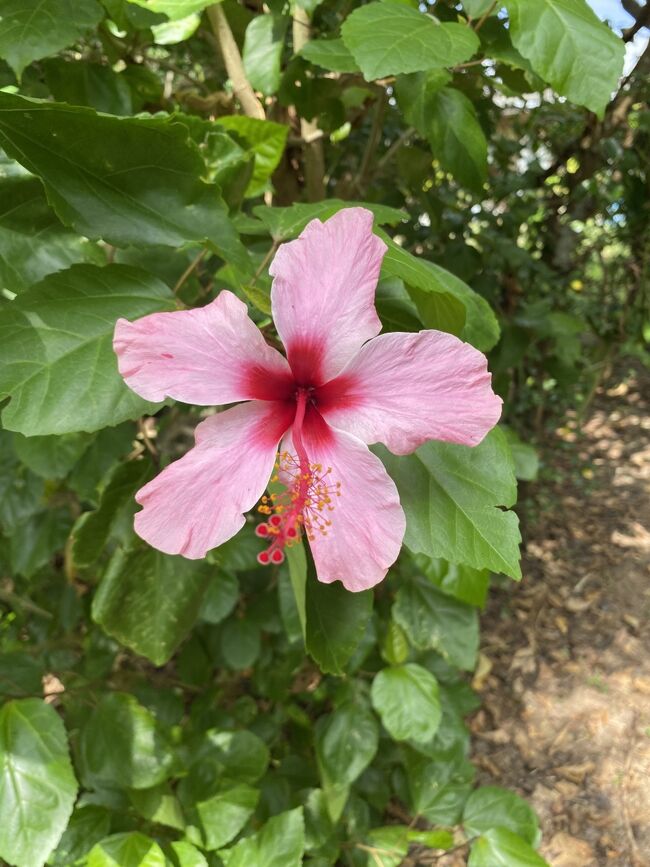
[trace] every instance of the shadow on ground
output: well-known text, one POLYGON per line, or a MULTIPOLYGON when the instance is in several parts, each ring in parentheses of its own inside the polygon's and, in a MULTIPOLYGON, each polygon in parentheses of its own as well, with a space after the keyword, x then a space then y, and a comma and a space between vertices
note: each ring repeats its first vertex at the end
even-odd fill
POLYGON ((611 382, 598 394, 584 422, 573 419, 550 438, 544 456, 547 480, 538 485, 525 535, 524 580, 520 586, 495 591, 483 622, 482 673, 475 684, 484 695, 484 705, 472 722, 476 760, 483 782, 514 788, 530 800, 540 815, 544 839, 541 851, 553 867, 641 867, 650 865, 650 514, 650 373, 639 370, 611 382))

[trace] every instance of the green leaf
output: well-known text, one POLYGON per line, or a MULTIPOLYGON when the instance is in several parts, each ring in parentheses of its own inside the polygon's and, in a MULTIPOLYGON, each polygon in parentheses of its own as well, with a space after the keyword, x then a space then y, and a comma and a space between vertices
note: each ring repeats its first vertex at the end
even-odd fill
POLYGON ((391 2, 372 2, 355 10, 344 22, 341 29, 343 40, 368 81, 391 75, 453 66, 468 60, 477 50, 479 43, 478 37, 469 27, 455 23, 438 24, 430 17, 404 4, 391 2))
POLYGON ((71 548, 72 560, 76 566, 89 566, 101 555, 110 536, 114 523, 121 517, 127 518, 132 517, 136 509, 136 505, 133 495, 151 477, 152 467, 148 460, 135 460, 116 465, 103 490, 98 509, 83 513, 76 522, 71 535, 71 548))
POLYGON ((72 61, 59 57, 48 59, 44 64, 46 81, 52 96, 58 102, 64 102, 72 105, 87 106, 108 114, 123 115, 133 114, 132 93, 125 76, 115 72, 109 65, 77 60, 72 61))
POLYGON ((67 229, 62 225, 48 204, 40 180, 32 177, 16 177, 2 180, 0 184, 0 285, 13 293, 19 293, 50 274, 64 269, 77 262, 94 261, 99 264, 103 256, 96 246, 67 229))
POLYGON ((476 193, 480 193, 487 179, 487 142, 472 102, 460 91, 454 88, 445 87, 434 93, 428 105, 428 124, 426 132, 434 156, 445 170, 449 171, 460 183, 476 193))
POLYGON ((86 856, 95 844, 107 836, 110 828, 110 815, 105 808, 91 805, 76 808, 56 850, 48 860, 52 867, 69 867, 79 861, 86 856))
MULTIPOLYGON (((403 748, 411 806, 414 813, 423 817, 432 824, 453 825, 460 823, 463 807, 472 789, 473 766, 466 760, 463 749, 456 755, 448 751, 434 753, 435 758, 428 758, 412 749, 403 748)), ((439 739, 444 725, 444 717, 435 742, 439 739)), ((465 730, 462 722, 457 721, 464 734, 465 730)), ((417 745, 419 749, 425 745, 417 745)))
POLYGON ((254 623, 246 619, 232 618, 222 628, 220 645, 222 654, 227 666, 235 670, 243 670, 253 665, 259 656, 261 645, 260 628, 254 623))
POLYGON ((501 424, 501 429, 504 433, 509 446, 514 463, 514 471, 517 479, 524 481, 536 481, 538 474, 540 461, 537 450, 529 444, 523 442, 513 429, 501 424))
POLYGON ((331 71, 340 72, 359 72, 359 67, 341 38, 333 39, 318 39, 307 41, 300 51, 300 55, 312 63, 331 71))
POLYGON ((381 670, 375 677, 372 684, 371 695, 373 706, 380 716, 384 726, 395 741, 412 740, 418 742, 427 742, 434 736, 439 726, 442 714, 439 696, 438 684, 434 676, 424 668, 414 663, 399 666, 394 666, 381 670))
POLYGON ((498 10, 498 4, 495 6, 494 0, 462 0, 463 9, 473 18, 479 18, 494 7, 493 12, 495 15, 498 10))
POLYGON ((323 672, 340 675, 362 638, 372 611, 372 592, 349 593, 339 582, 323 584, 310 575, 306 587, 306 649, 323 672))
POLYGON ((209 851, 214 851, 226 845, 237 836, 244 827, 255 810, 259 799, 259 791, 246 784, 239 784, 186 806, 186 812, 193 825, 186 831, 193 842, 209 851))
POLYGON ((410 456, 395 458, 382 447, 376 447, 390 474, 396 482, 407 520, 405 543, 413 552, 422 552, 431 557, 441 557, 453 563, 463 563, 475 568, 503 572, 517 580, 521 578, 518 547, 520 540, 517 515, 499 508, 512 506, 516 498, 516 485, 511 458, 502 432, 495 428, 476 448, 436 442, 427 443, 410 456))
POLYGON ((280 81, 280 71, 283 46, 288 20, 286 16, 277 17, 272 14, 261 14, 252 19, 246 30, 242 59, 247 78, 255 90, 260 91, 265 95, 273 95, 277 92, 280 81))
POLYGON ((245 265, 248 259, 227 216, 227 210, 217 187, 201 180, 206 168, 197 146, 190 140, 188 127, 174 118, 119 118, 98 114, 91 110, 0 93, 0 145, 22 165, 44 182, 49 200, 62 222, 89 238, 101 238, 117 246, 140 244, 178 246, 190 241, 211 242, 217 250, 245 265))
POLYGON ((284 151, 289 130, 288 126, 269 121, 238 115, 219 117, 218 122, 220 126, 233 133, 242 141, 245 147, 253 152, 255 156, 254 172, 247 189, 247 196, 253 197, 263 193, 267 187, 268 180, 278 165, 284 151))
POLYGON ((441 559, 433 559, 422 554, 413 555, 413 561, 426 577, 445 593, 471 605, 483 608, 485 603, 489 586, 489 572, 485 570, 477 570, 465 565, 453 564, 441 559))
POLYGON ((15 528, 10 541, 10 556, 12 571, 16 574, 30 578, 51 559, 52 555, 63 548, 71 527, 71 517, 68 509, 51 509, 34 514, 26 521, 15 528))
POLYGON ((471 837, 496 828, 504 828, 521 837, 532 846, 538 844, 539 832, 539 824, 536 816, 529 804, 513 792, 495 786, 485 786, 474 791, 466 802, 463 814, 463 827, 471 837))
POLYGON ((171 20, 183 19, 194 13, 200 12, 207 7, 213 4, 216 0, 127 0, 127 2, 137 5, 154 13, 158 13, 165 14, 171 20))
POLYGON ((408 830, 407 826, 392 825, 371 830, 368 834, 367 841, 372 850, 365 855, 364 867, 400 867, 409 850, 409 841, 408 830))
POLYGON ((194 624, 198 614, 205 587, 214 568, 205 562, 188 560, 182 557, 166 555, 148 546, 124 551, 119 549, 112 557, 93 601, 92 617, 109 634, 158 665, 166 663, 194 624))
POLYGON ((68 823, 77 794, 77 784, 69 757, 67 739, 63 724, 53 707, 38 699, 23 699, 7 702, 0 710, 0 822, 0 856, 15 867, 41 867, 60 839, 68 823))
POLYGON ((134 789, 129 792, 130 801, 139 814, 151 822, 184 831, 186 823, 178 800, 171 790, 169 784, 161 784, 147 789, 134 789))
POLYGON ((468 863, 468 867, 550 867, 547 863, 524 839, 504 828, 493 828, 485 833, 472 844, 468 863))
POLYGON ((411 296, 415 302, 424 325, 429 328, 436 328, 454 333, 484 352, 490 349, 498 342, 500 332, 496 317, 486 300, 475 292, 461 280, 436 264, 411 254, 383 233, 379 232, 380 236, 387 243, 389 248, 383 260, 382 273, 386 276, 398 277, 404 281, 411 296), (442 307, 438 301, 442 298, 442 307))
POLYGON ((103 10, 96 0, 0 0, 0 57, 6 60, 19 79, 25 67, 33 61, 55 53, 69 46, 88 31, 94 28, 103 17, 103 10))
POLYGON ((0 697, 19 697, 29 695, 39 695, 42 691, 42 678, 45 672, 43 663, 38 661, 28 654, 21 651, 14 651, 6 653, 0 653, 0 697))
POLYGON ((345 703, 328 715, 319 719, 315 728, 316 755, 324 789, 340 786, 349 786, 359 777, 372 761, 377 751, 379 736, 379 727, 373 714, 363 705, 349 701, 345 703))
POLYGON ((306 623, 307 619, 306 608, 307 559, 303 541, 299 539, 299 543, 292 546, 286 549, 286 557, 290 580, 301 630, 303 641, 306 641, 306 623))
POLYGON ((133 319, 156 311, 173 309, 173 295, 164 284, 144 272, 122 265, 109 265, 103 268, 89 265, 75 265, 66 271, 51 275, 19 296, 3 310, 0 320, 0 396, 10 396, 11 400, 1 416, 5 428, 29 435, 93 431, 155 409, 157 405, 144 402, 127 387, 119 375, 112 344, 115 322, 121 316, 133 319))
POLYGON ((413 579, 402 586, 397 594, 393 610, 393 616, 397 623, 404 629, 413 645, 421 649, 435 649, 452 664, 466 670, 473 670, 475 664, 479 638, 477 613, 473 607, 450 597, 443 593, 424 579, 413 579))
POLYGON ((242 840, 229 850, 221 850, 220 855, 226 867, 296 867, 300 867, 304 850, 304 823, 302 807, 282 813, 269 819, 259 832, 242 840))
POLYGON ((312 219, 319 219, 323 222, 343 208, 361 206, 371 210, 375 216, 376 225, 396 225, 405 219, 404 212, 388 206, 371 203, 346 201, 335 199, 329 199, 321 202, 308 204, 298 203, 288 207, 271 207, 263 205, 256 206, 253 210, 254 215, 262 221, 275 241, 285 241, 298 236, 312 219))
POLYGON ((222 571, 213 575, 207 585, 201 604, 199 612, 199 619, 214 625, 220 623, 232 612, 239 598, 239 584, 235 575, 226 571, 222 571))
POLYGON ((116 692, 103 695, 95 709, 82 728, 80 742, 80 753, 86 785, 94 786, 110 786, 127 788, 149 788, 168 779, 173 760, 173 756, 169 745, 152 714, 131 695, 116 692))
POLYGON ((13 437, 9 432, 0 430, 0 526, 5 532, 10 533, 22 522, 42 508, 44 495, 44 484, 42 480, 17 461, 13 447, 13 437))
POLYGON ((504 0, 510 19, 509 30, 514 47, 530 62, 535 72, 552 85, 559 94, 594 111, 601 118, 622 73, 626 46, 597 16, 585 0, 504 0))
POLYGON ((192 763, 187 777, 181 782, 181 787, 185 787, 184 796, 187 800, 189 795, 195 798, 201 798, 223 786, 228 787, 239 783, 255 784, 266 772, 269 761, 269 751, 265 743, 251 731, 228 732, 211 729, 202 733, 202 739, 192 758, 192 763))
POLYGON ((96 844, 91 851, 88 857, 86 867, 166 867, 167 863, 163 851, 154 840, 138 832, 115 834, 96 844))
POLYGON ((190 843, 183 841, 176 841, 169 844, 178 862, 178 867, 208 867, 208 863, 204 856, 190 843))
POLYGON ((395 88, 399 105, 407 122, 413 126, 424 136, 428 136, 430 116, 435 95, 452 81, 452 76, 447 70, 440 69, 427 72, 399 76, 396 81, 395 88))
POLYGON ((41 436, 25 437, 20 434, 14 434, 13 441, 14 450, 19 460, 33 472, 45 479, 62 479, 66 477, 77 463, 88 446, 91 439, 89 435, 80 433, 58 436, 41 436))

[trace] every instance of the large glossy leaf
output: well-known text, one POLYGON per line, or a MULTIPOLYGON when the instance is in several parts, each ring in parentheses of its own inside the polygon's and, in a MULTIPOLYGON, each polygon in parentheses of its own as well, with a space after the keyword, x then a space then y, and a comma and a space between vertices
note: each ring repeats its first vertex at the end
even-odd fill
POLYGON ((470 671, 474 668, 478 646, 478 620, 476 610, 471 606, 445 595, 425 579, 412 579, 399 589, 393 609, 393 617, 406 633, 413 645, 420 649, 434 648, 453 665, 470 671))
POLYGON ((510 507, 516 500, 516 485, 511 457, 502 432, 495 429, 476 448, 435 442, 427 443, 410 456, 395 458, 382 447, 376 447, 397 485, 407 520, 405 543, 412 551, 424 553, 431 557, 441 557, 453 563, 463 563, 478 569, 486 568, 521 579, 518 545, 520 541, 517 515, 500 507, 510 507))
POLYGON ((297 867, 301 866, 304 847, 304 823, 302 807, 283 813, 268 820, 261 830, 252 836, 244 838, 232 848, 220 853, 226 867, 297 867))
POLYGON ((86 261, 101 262, 103 255, 97 247, 63 226, 48 204, 40 181, 32 177, 18 177, 3 180, 0 186, 0 286, 14 293, 18 293, 52 273, 66 268, 75 263, 86 261))
POLYGON ((478 48, 478 37, 468 26, 455 23, 438 24, 429 16, 420 12, 405 4, 389 2, 372 2, 355 10, 345 21, 341 32, 345 44, 368 81, 390 75, 454 66, 469 59, 478 48))
POLYGON ((188 836, 192 842, 210 851, 221 848, 234 839, 244 827, 256 808, 259 798, 259 791, 247 784, 242 783, 216 792, 199 800, 186 804, 185 811, 191 825, 188 829, 188 836))
POLYGON ((504 828, 494 828, 481 835, 472 845, 468 863, 468 867, 549 867, 546 861, 523 838, 504 828))
POLYGON ((125 385, 118 372, 112 342, 115 321, 121 316, 133 319, 155 311, 174 309, 172 293, 162 282, 142 271, 123 265, 109 265, 103 268, 90 265, 75 265, 66 271, 53 274, 20 295, 0 313, 0 396, 11 396, 11 401, 2 414, 3 426, 27 435, 67 433, 77 431, 92 431, 135 417, 156 407, 139 398, 125 385))
POLYGON ((95 27, 103 16, 103 9, 96 0, 0 0, 0 57, 6 60, 19 78, 24 68, 33 61, 54 53, 69 46, 85 33, 95 27))
POLYGON ((190 140, 188 127, 172 118, 120 118, 99 114, 89 109, 24 98, 14 94, 0 93, 0 144, 9 155, 43 180, 51 203, 62 221, 86 237, 103 239, 115 245, 154 244, 177 246, 189 241, 208 241, 230 258, 246 265, 247 257, 227 216, 227 210, 217 187, 202 181, 205 166, 197 146, 190 140))
POLYGON ((214 568, 207 563, 164 554, 149 547, 139 547, 126 551, 118 550, 110 561, 93 601, 92 616, 108 633, 158 665, 165 663, 194 624, 207 583, 214 568))
POLYGON ((559 93, 574 102, 589 108, 601 116, 615 89, 623 69, 625 45, 597 16, 585 0, 503 0, 510 17, 509 29, 513 44, 523 57, 529 60, 535 72, 552 85, 559 93))
POLYGON ((0 711, 0 851, 0 856, 15 867, 41 867, 62 836, 72 811, 77 792, 77 784, 69 757, 66 733, 62 722, 53 707, 38 699, 21 699, 6 703, 0 711))
POLYGON ((371 691, 372 703, 379 714, 383 724, 393 739, 398 741, 411 740, 418 742, 428 742, 435 734, 441 721, 441 710, 439 698, 438 684, 434 676, 423 667, 414 663, 394 666, 381 670, 374 678, 371 691))
POLYGON ((148 788, 164 781, 169 775, 173 759, 170 745, 151 712, 140 704, 132 695, 115 692, 104 695, 82 728, 80 743, 80 751, 84 780, 87 785, 138 788, 148 788))
POLYGON ((499 327, 494 313, 485 299, 474 291, 457 277, 434 263, 411 254, 381 232, 381 237, 388 243, 389 248, 383 260, 382 272, 387 276, 398 277, 403 280, 416 304, 421 318, 426 327, 435 328, 456 334, 483 351, 491 349, 499 339, 499 327))

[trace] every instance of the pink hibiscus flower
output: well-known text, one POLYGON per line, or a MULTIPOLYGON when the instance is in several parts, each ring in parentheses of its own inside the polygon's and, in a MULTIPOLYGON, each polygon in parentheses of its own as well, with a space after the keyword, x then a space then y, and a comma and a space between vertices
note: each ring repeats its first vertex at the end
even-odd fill
POLYGON ((282 563, 285 547, 304 534, 308 537, 319 580, 328 583, 339 580, 351 591, 362 591, 380 582, 398 556, 405 531, 405 519, 395 484, 367 445, 382 442, 395 454, 406 455, 430 439, 476 446, 499 419, 502 401, 493 392, 485 356, 454 336, 434 330, 383 334, 374 305, 374 294, 386 245, 372 233, 373 214, 362 208, 343 209, 324 223, 313 219, 297 240, 280 246, 269 272, 274 278, 271 297, 275 325, 286 349, 286 358, 267 344, 238 297, 226 290, 204 308, 148 315, 134 322, 118 320, 113 343, 122 377, 139 396, 155 402, 170 397, 190 404, 215 405, 248 401, 209 417, 196 427, 195 446, 135 494, 142 509, 135 517, 136 533, 158 550, 196 560, 234 536, 245 523, 244 515, 263 497, 271 477, 284 484, 284 493, 263 498, 259 510, 269 518, 256 530, 270 545, 258 555, 261 563, 282 563))

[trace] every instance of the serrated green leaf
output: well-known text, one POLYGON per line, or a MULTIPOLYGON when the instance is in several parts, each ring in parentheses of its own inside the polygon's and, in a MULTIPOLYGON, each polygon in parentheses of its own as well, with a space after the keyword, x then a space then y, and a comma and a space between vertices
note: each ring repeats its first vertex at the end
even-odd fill
POLYGON ((447 596, 424 579, 415 579, 408 582, 398 591, 393 609, 393 617, 404 630, 413 644, 420 649, 432 648, 436 650, 454 665, 467 670, 472 670, 475 664, 478 647, 478 618, 474 608, 447 596))
POLYGON ((387 76, 453 66, 468 60, 476 51, 479 44, 478 37, 469 27, 455 23, 437 23, 429 16, 401 3, 387 2, 372 2, 355 10, 344 22, 341 29, 343 40, 368 81, 387 76))
POLYGON ((15 434, 13 438, 14 451, 21 462, 33 472, 45 479, 62 479, 66 477, 77 463, 90 444, 92 436, 82 433, 76 433, 57 436, 38 436, 26 437, 20 434, 15 434))
POLYGON ((41 700, 28 698, 7 702, 0 710, 0 822, 0 856, 15 867, 42 867, 50 853, 58 843, 68 823, 77 793, 77 784, 69 757, 67 739, 63 723, 54 709, 41 700))
POLYGON ((240 784, 225 789, 186 806, 186 811, 191 825, 187 830, 188 835, 195 844, 210 851, 220 849, 234 839, 244 827, 254 812, 259 799, 259 791, 246 784, 240 784))
POLYGON ((510 449, 514 464, 514 469, 517 479, 524 481, 536 481, 539 470, 540 460, 537 450, 533 446, 522 441, 521 439, 513 429, 502 425, 501 428, 504 433, 510 449))
POLYGON ((75 864, 88 854, 95 844, 107 836, 110 828, 110 813, 102 807, 88 805, 76 808, 56 850, 47 861, 53 867, 70 867, 70 865, 75 864))
POLYGON ((208 242, 225 255, 244 266, 249 259, 230 222, 218 188, 201 180, 206 168, 196 145, 190 140, 188 127, 175 118, 120 118, 99 114, 89 109, 25 98, 14 94, 0 93, 0 145, 14 158, 43 181, 50 201, 62 222, 90 239, 102 238, 118 247, 136 244, 178 246, 190 241, 208 242))
POLYGON ((359 66, 341 38, 334 39, 318 39, 307 41, 300 51, 300 55, 312 63, 331 71, 340 72, 359 72, 359 66))
POLYGON ((208 863, 203 854, 190 843, 183 841, 176 841, 169 844, 178 862, 178 867, 208 867, 208 863))
POLYGON ((489 583, 489 571, 474 569, 465 565, 453 564, 441 559, 433 559, 423 554, 417 554, 413 556, 413 561, 426 577, 445 593, 471 605, 482 608, 486 600, 489 583))
POLYGON ((403 280, 417 306, 423 323, 426 327, 449 331, 457 334, 483 351, 491 349, 498 341, 500 332, 496 317, 486 300, 479 295, 457 277, 434 263, 413 255, 402 248, 384 233, 378 232, 389 248, 385 255, 382 266, 382 273, 386 276, 394 276, 403 280), (443 305, 437 303, 440 295, 443 305), (464 311, 464 323, 462 317, 464 311))
POLYGON ((549 867, 548 863, 521 837, 504 828, 493 828, 478 838, 472 845, 468 862, 468 867, 549 867))
POLYGON ((33 61, 55 53, 69 46, 88 31, 94 28, 103 17, 102 7, 94 0, 0 0, 0 56, 7 61, 19 79, 25 67, 33 61))
POLYGON ((214 568, 205 562, 188 560, 182 557, 166 555, 150 547, 138 547, 126 551, 118 550, 112 557, 93 601, 92 617, 109 634, 158 665, 166 662, 194 624, 205 588, 214 568))
POLYGON ((80 755, 82 763, 84 780, 87 785, 146 789, 164 781, 170 774, 173 758, 170 745, 153 715, 132 696, 124 693, 113 692, 104 695, 82 728, 80 740, 80 755))
POLYGON ((144 272, 122 265, 109 265, 103 268, 89 265, 75 265, 66 271, 51 275, 16 298, 0 315, 0 396, 10 396, 11 400, 1 416, 5 428, 28 435, 68 433, 78 431, 94 431, 156 409, 158 405, 145 402, 127 387, 119 375, 112 344, 115 322, 121 315, 133 319, 157 311, 174 309, 173 295, 164 284, 144 272))
POLYGON ((535 72, 554 87, 559 94, 580 105, 586 106, 601 117, 622 73, 625 53, 624 43, 597 16, 585 0, 503 0, 510 17, 509 29, 514 47, 530 62, 535 72), (598 63, 592 60, 597 55, 598 63))
POLYGON ((398 741, 411 740, 418 742, 427 742, 435 735, 441 720, 441 711, 437 681, 429 671, 414 663, 394 666, 382 670, 374 677, 371 692, 373 706, 380 716, 384 726, 394 740, 398 741))
POLYGON ((379 736, 379 726, 371 711, 363 705, 351 701, 343 704, 327 716, 319 719, 315 729, 316 756, 324 789, 340 786, 349 786, 360 776, 373 759, 377 751, 379 736))
POLYGON ((516 484, 511 460, 503 434, 495 428, 476 448, 435 442, 426 443, 411 456, 396 458, 381 447, 376 448, 396 483, 407 520, 405 543, 413 552, 422 552, 431 557, 441 557, 453 563, 463 563, 475 568, 503 572, 517 580, 521 578, 518 547, 520 540, 517 516, 499 507, 510 507, 516 499, 516 484))

